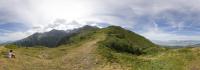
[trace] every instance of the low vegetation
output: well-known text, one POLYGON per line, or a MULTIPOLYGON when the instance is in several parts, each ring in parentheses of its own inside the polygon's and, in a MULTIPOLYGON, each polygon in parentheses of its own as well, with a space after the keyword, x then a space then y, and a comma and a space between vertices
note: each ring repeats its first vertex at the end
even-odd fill
POLYGON ((112 64, 113 63, 120 65, 120 66, 122 69, 123 70, 128 70, 126 69, 133 70, 199 70, 199 61, 200 55, 199 57, 200 52, 198 51, 200 48, 172 48, 168 48, 160 47, 152 43, 143 37, 140 36, 129 31, 123 31, 125 30, 119 27, 110 27, 105 29, 104 30, 107 38, 99 43, 99 46, 98 51, 107 61, 108 62, 112 64), (196 63, 198 64, 194 64, 194 62, 196 63))
POLYGON ((101 41, 100 46, 102 46, 107 47, 119 52, 123 52, 130 53, 134 55, 150 54, 156 53, 162 50, 163 49, 159 47, 151 42, 145 38, 130 31, 126 30, 122 29, 124 28, 114 26, 110 26, 110 27, 103 29, 103 30, 107 36, 106 36, 107 38, 103 41, 101 41))
POLYGON ((200 69, 199 64, 200 66, 200 60, 199 62, 200 56, 200 48, 187 48, 169 49, 164 49, 158 53, 143 55, 134 55, 130 53, 122 53, 117 51, 113 51, 113 49, 106 47, 99 47, 98 50, 103 57, 110 63, 116 63, 120 65, 121 65, 122 68, 132 70, 198 70, 200 69))
POLYGON ((0 70, 200 70, 200 48, 163 48, 156 45, 150 42, 150 41, 143 37, 130 31, 124 29, 120 27, 111 26, 106 28, 94 30, 79 32, 81 33, 71 36, 73 37, 67 38, 67 37, 60 42, 62 42, 58 47, 50 48, 42 46, 26 47, 21 47, 14 45, 8 45, 0 47, 0 70), (7 53, 11 49, 13 49, 15 54, 16 54, 16 58, 12 59, 9 59, 6 57, 7 53))

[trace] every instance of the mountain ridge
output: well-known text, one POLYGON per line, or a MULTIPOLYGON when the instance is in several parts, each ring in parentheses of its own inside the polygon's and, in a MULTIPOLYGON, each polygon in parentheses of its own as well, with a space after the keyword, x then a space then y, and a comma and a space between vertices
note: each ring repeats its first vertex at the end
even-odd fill
POLYGON ((175 49, 171 48, 163 48, 153 43, 149 40, 144 37, 137 34, 129 30, 116 26, 110 26, 105 28, 93 30, 94 29, 81 29, 81 31, 76 34, 71 36, 66 39, 62 38, 64 41, 57 47, 50 48, 48 47, 19 47, 14 45, 10 45, 2 47, 0 47, 0 54, 4 55, 8 50, 13 49, 17 57, 17 58, 9 60, 3 56, 0 56, 0 61, 3 63, 0 66, 0 70, 28 70, 32 69, 39 70, 45 70, 43 69, 49 70, 53 69, 62 70, 117 70, 115 69, 122 70, 161 70, 193 70, 194 68, 198 70, 200 65, 199 56, 199 52, 200 48, 179 48, 175 49))
POLYGON ((66 37, 70 37, 77 34, 81 32, 81 30, 88 30, 86 29, 91 30, 98 28, 96 27, 91 26, 85 25, 87 26, 83 26, 83 27, 68 31, 60 30, 58 30, 54 29, 48 32, 39 33, 37 32, 21 40, 19 40, 13 43, 14 44, 21 46, 31 47, 34 46, 43 46, 50 47, 54 47, 58 46, 59 43, 62 38, 66 37))

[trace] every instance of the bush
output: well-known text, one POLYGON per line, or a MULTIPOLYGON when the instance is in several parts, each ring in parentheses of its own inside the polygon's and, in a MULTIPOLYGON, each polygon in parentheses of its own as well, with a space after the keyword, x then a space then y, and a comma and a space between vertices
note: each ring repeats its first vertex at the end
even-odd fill
POLYGON ((19 48, 17 46, 12 44, 9 44, 4 46, 6 47, 4 48, 13 49, 19 48))
POLYGON ((137 55, 140 55, 144 53, 142 50, 142 48, 132 45, 131 43, 126 40, 113 37, 112 38, 108 38, 108 40, 105 40, 102 44, 107 47, 115 50, 119 52, 125 52, 137 55))

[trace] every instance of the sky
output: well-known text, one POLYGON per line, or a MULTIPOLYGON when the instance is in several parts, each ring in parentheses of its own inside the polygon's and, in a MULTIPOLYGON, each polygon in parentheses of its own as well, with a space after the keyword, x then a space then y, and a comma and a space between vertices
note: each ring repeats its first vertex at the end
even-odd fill
POLYGON ((0 42, 13 41, 21 39, 26 37, 36 32, 45 32, 54 29, 62 30, 66 30, 80 27, 85 25, 89 25, 101 27, 105 27, 110 25, 114 25, 123 27, 139 34, 151 40, 159 40, 163 41, 174 40, 200 40, 200 0, 0 0, 0 42))

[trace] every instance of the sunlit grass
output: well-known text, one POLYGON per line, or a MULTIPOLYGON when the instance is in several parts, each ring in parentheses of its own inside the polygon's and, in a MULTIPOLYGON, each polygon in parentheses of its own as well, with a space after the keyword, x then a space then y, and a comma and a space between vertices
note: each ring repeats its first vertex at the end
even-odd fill
POLYGON ((199 62, 200 56, 200 51, 199 53, 200 48, 187 48, 171 49, 162 51, 156 54, 152 55, 146 54, 148 55, 142 55, 138 56, 127 53, 121 53, 114 51, 111 49, 104 47, 105 48, 101 47, 99 49, 100 54, 106 58, 108 62, 113 63, 117 63, 121 65, 125 68, 133 70, 198 70, 200 69, 199 64, 200 66, 200 60, 199 62))
MULTIPOLYGON (((135 41, 135 39, 130 39, 129 36, 132 37, 130 33, 128 33, 126 35, 124 35, 125 38, 123 38, 124 37, 119 35, 119 34, 116 37, 119 37, 124 39, 124 41, 126 41, 129 42, 129 43, 119 42, 120 41, 110 40, 111 42, 117 43, 118 45, 121 45, 121 46, 117 46, 118 48, 124 48, 124 51, 120 51, 120 49, 115 49, 115 47, 112 47, 112 48, 105 45, 103 42, 107 42, 106 44, 108 44, 109 46, 110 42, 104 41, 108 39, 115 38, 114 36, 109 38, 106 38, 106 37, 109 37, 105 33, 106 32, 106 29, 105 30, 101 30, 97 32, 87 33, 92 35, 87 35, 87 34, 81 34, 77 36, 72 38, 72 41, 75 41, 69 44, 64 44, 58 47, 55 47, 55 48, 47 48, 47 47, 35 46, 35 47, 17 47, 17 46, 13 47, 13 45, 9 45, 5 47, 0 47, 0 70, 200 70, 200 48, 176 48, 176 49, 162 48, 151 43, 151 42, 149 42, 143 38, 141 39, 141 43, 140 40, 137 41, 137 42, 140 42, 140 43, 130 43, 130 41, 135 41), (9 59, 6 56, 7 53, 10 49, 13 49, 15 54, 16 54, 16 58, 9 59), (135 54, 135 52, 138 52, 138 51, 130 50, 131 49, 139 48, 140 49, 142 47, 132 46, 132 44, 137 44, 146 48, 141 50, 139 50, 139 52, 146 52, 138 55, 138 54, 135 54), (127 45, 128 47, 124 48, 124 45, 129 44, 130 43, 131 45, 127 45), (142 44, 142 42, 145 42, 145 45, 142 44), (129 47, 133 47, 133 48, 129 48, 129 47), (129 52, 126 51, 128 50, 129 52), (121 44, 123 44, 122 46, 121 44), (150 45, 149 47, 148 45, 150 45)), ((125 31, 122 35, 126 33, 125 31)), ((139 38, 136 38, 139 39, 139 38)))

